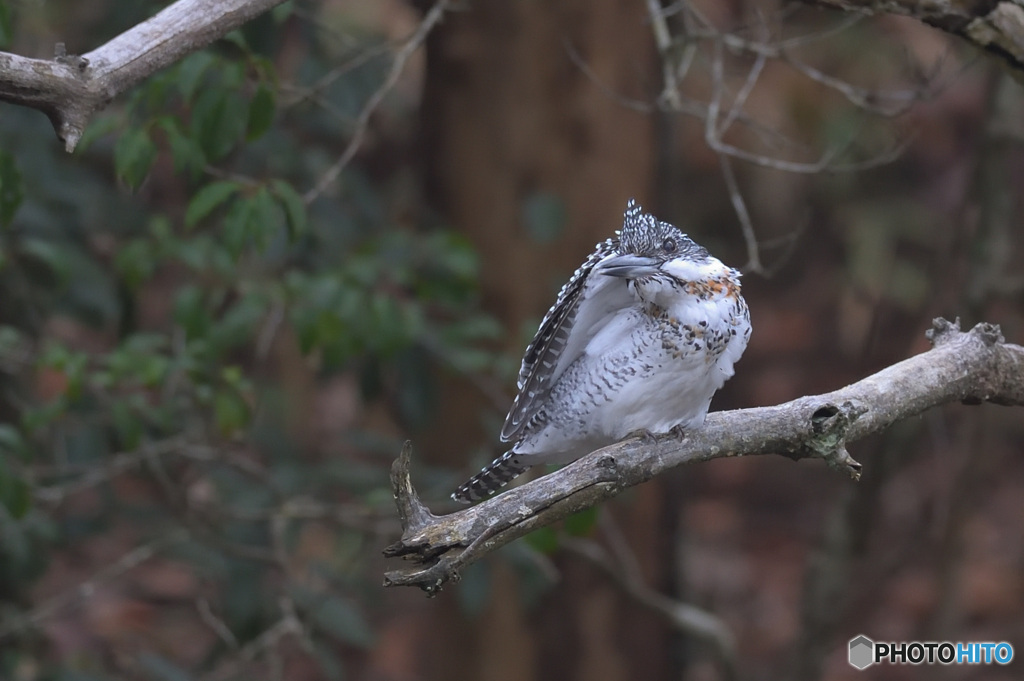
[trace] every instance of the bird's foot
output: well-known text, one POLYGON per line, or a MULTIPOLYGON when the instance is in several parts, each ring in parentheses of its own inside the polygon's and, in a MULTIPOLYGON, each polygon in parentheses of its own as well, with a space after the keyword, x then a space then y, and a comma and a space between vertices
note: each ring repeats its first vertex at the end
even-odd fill
POLYGON ((687 431, 685 427, 681 424, 677 424, 670 429, 669 433, 681 442, 685 439, 687 435, 687 431))
POLYGON ((627 439, 634 438, 640 439, 644 444, 649 445, 654 444, 657 440, 657 436, 649 430, 645 428, 641 428, 628 433, 627 439))

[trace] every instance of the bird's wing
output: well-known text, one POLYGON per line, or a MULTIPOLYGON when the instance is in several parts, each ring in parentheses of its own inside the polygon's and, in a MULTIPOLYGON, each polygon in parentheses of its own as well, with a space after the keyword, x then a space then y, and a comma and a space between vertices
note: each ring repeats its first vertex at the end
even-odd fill
POLYGON ((614 287, 620 290, 622 296, 627 295, 625 282, 618 278, 589 276, 599 262, 616 253, 617 240, 609 239, 601 243, 561 289, 556 301, 544 318, 533 340, 526 349, 518 379, 518 393, 503 426, 500 439, 507 442, 520 439, 522 432, 541 408, 551 387, 565 370, 584 350, 596 324, 607 312, 608 304, 591 305, 589 300, 604 298, 605 290, 614 287))

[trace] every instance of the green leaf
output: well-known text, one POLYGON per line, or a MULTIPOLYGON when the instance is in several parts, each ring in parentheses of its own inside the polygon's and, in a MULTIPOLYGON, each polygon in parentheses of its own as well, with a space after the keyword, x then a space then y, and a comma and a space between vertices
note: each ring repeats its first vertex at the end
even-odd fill
POLYGON ((240 190, 241 186, 236 181, 215 181, 201 188, 189 203, 185 216, 185 225, 191 228, 234 194, 240 190))
POLYGON ((598 511, 597 507, 591 507, 571 515, 564 520, 564 526, 568 534, 572 536, 588 536, 592 531, 597 521, 598 515, 598 511))
POLYGON ((248 56, 249 67, 255 72, 255 76, 259 79, 262 84, 268 87, 274 88, 278 84, 277 72, 274 61, 269 58, 251 53, 248 56))
POLYGON ((157 388, 164 382, 170 369, 171 362, 167 357, 160 355, 146 355, 139 359, 137 367, 137 375, 142 384, 149 388, 157 388))
POLYGON ((250 199, 251 203, 249 214, 249 223, 250 237, 258 249, 265 251, 274 236, 279 232, 281 215, 278 204, 267 187, 261 187, 259 191, 250 199))
POLYGON ((224 382, 236 388, 244 383, 244 375, 241 368, 236 365, 229 365, 221 369, 221 377, 224 382))
POLYGON ((88 358, 85 354, 79 353, 74 353, 69 357, 69 361, 65 364, 64 371, 67 383, 65 390, 65 394, 73 401, 79 400, 83 393, 86 376, 86 372, 88 368, 88 358))
POLYGON ((22 332, 18 329, 12 326, 2 325, 0 328, 0 354, 11 354, 17 352, 22 346, 25 341, 22 332))
POLYGON ((234 203, 222 222, 221 242, 233 258, 237 260, 241 255, 248 241, 249 232, 248 227, 252 205, 251 201, 241 200, 234 203))
POLYGON ((278 179, 271 183, 274 193, 280 202, 285 214, 289 237, 293 240, 305 234, 308 230, 308 214, 305 202, 291 184, 283 180, 278 179))
POLYGON ((33 261, 47 270, 55 277, 63 281, 68 277, 71 269, 68 254, 64 249, 52 242, 38 238, 24 238, 20 244, 21 257, 33 261))
POLYGON ((242 30, 237 29, 228 33, 222 37, 222 40, 233 44, 239 48, 242 52, 247 53, 251 51, 248 45, 242 30))
POLYGON ((227 155, 243 137, 248 117, 247 104, 237 91, 221 87, 205 89, 200 92, 193 107, 191 124, 192 134, 208 159, 216 161, 227 155))
POLYGON ((178 119, 169 116, 160 118, 159 125, 164 131, 170 148, 176 172, 187 172, 196 178, 207 162, 203 151, 196 140, 184 134, 179 126, 178 119))
POLYGON ((322 628, 342 641, 357 646, 367 648, 373 644, 373 632, 358 608, 350 601, 341 597, 333 595, 328 595, 313 602, 309 603, 311 619, 322 628))
POLYGON ((271 11, 271 15, 275 23, 281 24, 282 23, 291 17, 295 10, 293 1, 288 1, 274 7, 271 11))
POLYGON ((272 89, 261 83, 250 102, 246 132, 246 141, 252 141, 262 136, 269 128, 273 122, 275 114, 275 94, 272 89))
POLYGON ((11 472, 3 459, 0 457, 0 502, 14 519, 23 518, 31 507, 31 489, 25 481, 11 472))
POLYGON ((16 456, 21 460, 27 462, 31 457, 31 450, 27 447, 26 443, 19 430, 11 424, 0 424, 0 451, 5 451, 16 456))
POLYGON ((157 150, 147 131, 142 128, 134 128, 126 131, 119 139, 115 147, 115 170, 118 177, 134 190, 138 188, 146 177, 157 155, 157 150))
POLYGON ((49 403, 27 409, 21 413, 21 425, 27 432, 35 434, 63 416, 67 408, 67 401, 63 395, 59 395, 49 403))
POLYGON ((24 195, 22 178, 17 166, 15 159, 11 154, 0 151, 0 228, 7 227, 11 222, 15 213, 20 205, 24 195))
POLYGON ((13 33, 9 4, 6 0, 0 0, 0 49, 8 49, 13 33))
POLYGON ((76 153, 80 155, 86 151, 89 147, 99 139, 109 134, 119 131, 122 127, 121 117, 117 115, 99 115, 91 121, 86 128, 76 148, 76 153))
POLYGON ((144 239, 134 239, 123 246, 115 255, 114 264, 124 283, 131 290, 136 290, 151 277, 156 267, 155 257, 151 243, 144 239))
POLYGON ((117 433, 120 447, 126 450, 132 450, 138 447, 141 442, 143 433, 143 423, 138 414, 128 400, 117 400, 111 406, 111 414, 113 426, 117 433))
POLYGON ((558 535, 554 529, 550 527, 542 527, 526 535, 525 540, 528 544, 539 552, 549 554, 553 553, 557 550, 559 543, 558 535))
POLYGON ((211 317, 209 312, 206 308, 203 292, 197 285, 186 285, 180 289, 175 299, 174 308, 174 321, 184 329, 188 338, 193 339, 205 336, 211 323, 211 317))
POLYGON ((211 330, 209 337, 210 342, 216 347, 225 351, 232 348, 238 348, 251 342, 266 318, 267 310, 266 302, 260 297, 255 295, 249 295, 242 298, 222 313, 218 322, 211 330))
POLYGON ((222 226, 222 242, 234 258, 238 258, 249 243, 262 250, 267 247, 278 226, 280 217, 277 204, 266 187, 262 187, 253 195, 235 202, 225 217, 222 226))
POLYGON ((201 51, 192 54, 182 60, 178 67, 178 74, 176 81, 179 91, 186 102, 190 102, 205 72, 213 63, 215 59, 209 52, 201 51))
POLYGON ((212 257, 211 251, 216 247, 207 235, 199 235, 194 237, 180 241, 175 247, 175 257, 182 261, 187 267, 197 272, 205 271, 210 265, 212 257))
POLYGON ((171 72, 161 72, 146 80, 139 88, 135 89, 130 97, 128 110, 135 120, 147 120, 168 109, 170 105, 169 101, 175 85, 171 72))
POLYGON ((230 435, 240 430, 247 424, 249 416, 249 407, 234 390, 218 391, 214 398, 214 416, 217 427, 223 435, 230 435))

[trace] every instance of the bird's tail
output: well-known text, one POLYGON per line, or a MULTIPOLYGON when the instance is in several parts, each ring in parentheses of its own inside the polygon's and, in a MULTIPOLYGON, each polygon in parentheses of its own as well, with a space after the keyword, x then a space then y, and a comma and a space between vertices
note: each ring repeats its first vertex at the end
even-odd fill
POLYGON ((530 468, 532 464, 522 462, 524 457, 510 450, 485 467, 477 474, 458 488, 451 496, 453 500, 468 504, 486 498, 504 486, 509 482, 530 468))

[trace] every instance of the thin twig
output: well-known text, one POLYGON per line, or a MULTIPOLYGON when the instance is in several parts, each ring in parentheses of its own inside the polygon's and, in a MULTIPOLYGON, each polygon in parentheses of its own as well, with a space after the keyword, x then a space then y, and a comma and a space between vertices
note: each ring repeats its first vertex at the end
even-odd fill
POLYGON ((196 598, 196 608, 202 622, 208 626, 230 649, 238 649, 239 644, 237 639, 225 622, 221 618, 214 614, 207 598, 203 597, 196 598))
POLYGON ((753 64, 743 85, 740 90, 736 95, 728 115, 719 127, 718 132, 719 137, 725 134, 741 114, 745 104, 767 62, 767 57, 761 55, 757 55, 753 64))
POLYGON ((349 73, 391 50, 391 46, 386 42, 379 45, 362 49, 358 54, 348 61, 332 69, 308 86, 282 85, 282 91, 289 95, 281 103, 281 108, 290 108, 310 99, 320 98, 317 96, 342 76, 349 73))
MULTIPOLYGON (((606 96, 624 108, 643 113, 652 113, 658 109, 654 104, 641 100, 627 97, 617 92, 600 78, 586 62, 568 39, 564 39, 563 45, 567 55, 572 63, 606 96)), ((682 112, 697 116, 702 116, 702 108, 689 102, 679 104, 682 112)))
POLYGON ((758 243, 752 221, 741 193, 728 154, 718 154, 721 169, 733 207, 740 224, 748 255, 748 261, 743 270, 759 273, 763 271, 758 243))
POLYGON ((352 137, 339 158, 323 175, 314 187, 302 197, 307 206, 318 197, 337 179, 341 172, 352 159, 362 143, 369 125, 370 118, 397 83, 408 61, 425 40, 430 31, 439 23, 450 4, 450 0, 438 0, 425 15, 416 29, 396 53, 388 74, 384 81, 364 105, 357 119, 352 137))
POLYGON ((662 65, 663 87, 661 97, 672 109, 679 110, 682 106, 672 54, 673 46, 673 40, 667 24, 666 16, 662 10, 659 0, 647 0, 647 7, 655 40, 655 45, 661 58, 662 65))
POLYGON ((723 621, 711 613, 692 605, 672 599, 648 587, 640 578, 636 571, 623 569, 594 541, 575 538, 566 538, 560 543, 563 550, 581 558, 598 568, 617 586, 635 602, 662 617, 675 629, 684 635, 696 637, 708 643, 722 669, 723 679, 732 680, 737 678, 736 640, 723 621))
POLYGON ((210 673, 201 677, 202 681, 227 681, 241 673, 260 655, 272 650, 286 637, 290 635, 301 635, 303 627, 293 611, 286 611, 279 620, 239 650, 232 658, 210 673))
POLYGON ((188 531, 182 528, 177 528, 167 533, 140 545, 124 554, 114 562, 99 570, 86 580, 78 585, 44 601, 27 613, 0 627, 0 640, 14 633, 39 624, 66 608, 89 599, 97 593, 102 586, 119 577, 152 558, 160 551, 189 537, 188 531))
POLYGON ((884 117, 894 117, 904 114, 917 103, 927 98, 927 94, 919 90, 901 90, 887 91, 855 86, 845 81, 827 74, 797 59, 786 51, 779 56, 788 64, 808 78, 815 82, 839 93, 857 107, 884 117), (885 101, 892 102, 887 106, 880 103, 885 101))
POLYGON ((180 452, 188 445, 187 437, 177 436, 163 440, 145 444, 136 450, 117 454, 111 457, 107 463, 101 467, 92 467, 82 476, 68 482, 44 487, 36 487, 33 493, 37 500, 43 503, 60 504, 69 496, 108 481, 128 471, 136 468, 152 458, 180 452))

